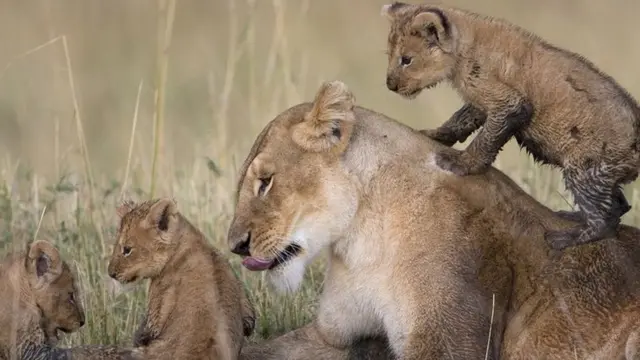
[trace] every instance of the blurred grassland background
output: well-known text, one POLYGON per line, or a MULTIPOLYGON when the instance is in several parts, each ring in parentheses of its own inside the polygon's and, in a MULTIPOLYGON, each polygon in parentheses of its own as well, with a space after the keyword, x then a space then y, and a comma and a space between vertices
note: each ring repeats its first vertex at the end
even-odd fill
MULTIPOLYGON (((179 0, 174 3, 160 0, 0 0, 0 246, 5 250, 35 237, 52 240, 74 264, 81 282, 89 322, 64 343, 129 343, 144 307, 145 285, 123 293, 112 292, 105 273, 117 224, 115 206, 122 197, 145 199, 151 196, 174 196, 181 210, 227 255, 225 236, 232 213, 237 170, 260 129, 279 112, 302 101, 310 101, 322 80, 344 80, 354 93, 359 104, 377 110, 416 128, 435 127, 447 119, 462 103, 450 87, 442 85, 409 102, 385 89, 387 21, 378 14, 385 0, 179 0)), ((452 0, 448 3, 511 20, 558 45, 583 54, 615 78, 633 94, 640 97, 640 47, 634 37, 640 28, 636 19, 640 4, 627 1, 553 0, 452 0)), ((236 256, 228 256, 247 285, 259 316, 255 339, 270 337, 306 323, 315 312, 316 297, 322 285, 322 258, 311 267, 302 291, 282 297, 269 290, 262 275, 243 270, 236 256)), ((512 142, 502 150, 495 165, 505 171, 537 199, 555 209, 568 207, 569 198, 557 170, 538 166, 512 142)), ((631 185, 625 189, 634 209, 623 218, 626 223, 639 224, 640 194, 631 185)))

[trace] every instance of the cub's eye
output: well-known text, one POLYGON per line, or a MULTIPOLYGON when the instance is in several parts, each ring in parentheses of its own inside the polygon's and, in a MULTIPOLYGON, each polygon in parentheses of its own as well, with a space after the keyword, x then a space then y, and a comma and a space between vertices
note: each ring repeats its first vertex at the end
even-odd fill
POLYGON ((130 255, 132 250, 132 248, 127 246, 123 246, 122 251, 122 252, 125 257, 130 255))
POLYGON ((271 185, 273 181, 273 176, 267 176, 269 177, 260 178, 259 180, 260 182, 258 190, 258 195, 260 196, 264 195, 271 185))
POLYGON ((400 65, 405 66, 407 66, 411 64, 412 62, 412 57, 406 56, 402 56, 400 59, 400 65))
POLYGON ((68 301, 72 304, 75 304, 75 300, 74 293, 72 292, 70 292, 68 297, 68 301))

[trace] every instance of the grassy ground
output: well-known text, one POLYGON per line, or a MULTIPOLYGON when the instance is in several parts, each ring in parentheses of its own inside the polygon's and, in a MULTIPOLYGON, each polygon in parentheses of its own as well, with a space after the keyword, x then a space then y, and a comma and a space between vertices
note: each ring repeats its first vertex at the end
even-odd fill
MULTIPOLYGON (((68 337, 66 344, 91 343, 128 343, 143 309, 145 293, 144 285, 122 293, 112 292, 105 270, 117 224, 114 205, 124 197, 143 199, 153 196, 174 196, 181 210, 226 253, 225 238, 233 207, 232 199, 238 167, 262 126, 284 108, 311 98, 321 81, 340 78, 353 89, 358 102, 418 128, 432 127, 442 122, 462 104, 450 88, 440 87, 410 103, 389 92, 384 85, 387 21, 378 15, 382 0, 324 1, 294 0, 180 1, 172 12, 171 2, 150 0, 20 1, 0 0, 0 131, 0 247, 4 249, 36 237, 52 240, 75 267, 81 282, 89 321, 81 331, 68 337)), ((606 4, 583 0, 550 1, 504 0, 481 2, 454 0, 450 3, 514 20, 557 44, 585 54, 635 94, 640 93, 640 77, 626 75, 640 61, 640 51, 634 41, 635 15, 640 5, 618 0, 606 4)), ((279 296, 268 289, 263 277, 240 268, 237 256, 229 258, 246 284, 258 312, 257 337, 269 337, 306 323, 314 313, 324 265, 321 259, 309 269, 303 289, 295 295, 279 296)), ((495 163, 535 197, 553 208, 568 208, 558 171, 537 166, 511 142, 495 163)), ((634 208, 624 219, 625 223, 640 224, 640 194, 630 186, 625 190, 634 208)))

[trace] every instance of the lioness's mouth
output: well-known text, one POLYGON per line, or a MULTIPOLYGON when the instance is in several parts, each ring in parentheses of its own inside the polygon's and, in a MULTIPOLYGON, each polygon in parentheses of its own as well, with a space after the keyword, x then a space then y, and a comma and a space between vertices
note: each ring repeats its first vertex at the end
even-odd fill
POLYGON ((267 260, 254 257, 247 257, 242 261, 242 265, 249 270, 256 271, 271 270, 285 263, 290 260, 296 256, 300 253, 302 249, 299 245, 293 243, 289 245, 272 260, 267 260))

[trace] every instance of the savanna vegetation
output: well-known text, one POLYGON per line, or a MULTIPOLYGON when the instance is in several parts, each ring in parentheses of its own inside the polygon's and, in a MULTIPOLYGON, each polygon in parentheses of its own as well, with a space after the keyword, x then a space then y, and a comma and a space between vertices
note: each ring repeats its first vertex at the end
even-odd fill
MULTIPOLYGON (((145 285, 122 290, 107 277, 106 268, 117 225, 115 205, 124 198, 139 199, 173 195, 182 211, 226 253, 248 288, 258 313, 256 338, 268 338, 306 323, 314 313, 316 297, 322 286, 323 259, 318 259, 308 272, 301 292, 279 296, 269 289, 262 274, 245 271, 226 246, 226 233, 233 209, 237 170, 260 129, 284 108, 311 99, 322 80, 342 79, 356 95, 358 103, 384 113, 417 128, 436 127, 462 104, 453 90, 443 85, 410 102, 390 92, 385 85, 387 20, 378 15, 384 0, 214 0, 109 0, 0 0, 0 246, 3 251, 35 238, 51 239, 74 265, 82 285, 88 323, 78 332, 66 337, 65 345, 85 343, 129 343, 144 306, 145 285)), ((584 54, 634 94, 640 97, 640 48, 635 37, 639 4, 621 0, 598 2, 586 0, 494 0, 490 1, 450 0, 452 4, 508 19, 562 46, 584 54)), ((538 166, 511 140, 494 163, 540 201, 555 209, 568 208, 571 203, 557 170, 538 166)), ((624 189, 634 208, 622 219, 625 223, 640 225, 640 188, 637 183, 624 189)))

